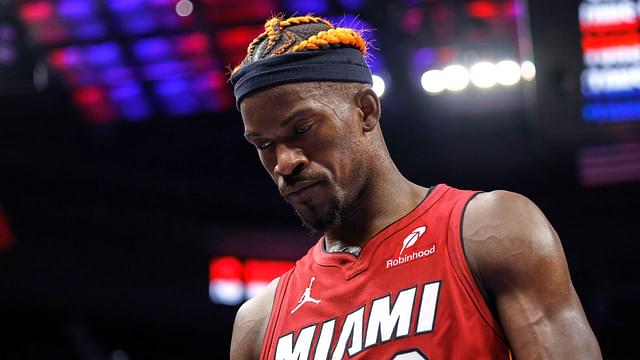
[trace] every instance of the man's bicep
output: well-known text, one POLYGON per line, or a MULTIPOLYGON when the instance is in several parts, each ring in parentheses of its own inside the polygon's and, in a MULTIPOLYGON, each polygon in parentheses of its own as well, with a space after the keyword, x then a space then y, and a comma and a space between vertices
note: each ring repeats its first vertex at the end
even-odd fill
POLYGON ((599 349, 572 284, 562 247, 557 235, 540 210, 526 198, 516 194, 504 192, 494 192, 474 199, 469 205, 468 214, 471 224, 466 226, 465 247, 472 252, 472 261, 490 293, 494 299, 500 320, 516 359, 531 359, 600 358, 599 349))

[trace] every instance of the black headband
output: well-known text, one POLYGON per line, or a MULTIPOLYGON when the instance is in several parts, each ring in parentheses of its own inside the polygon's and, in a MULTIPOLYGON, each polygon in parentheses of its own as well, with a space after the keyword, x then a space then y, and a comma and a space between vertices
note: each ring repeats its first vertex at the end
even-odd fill
POLYGON ((244 66, 232 75, 231 81, 234 86, 234 93, 238 109, 243 98, 252 92, 261 89, 287 83, 314 81, 336 81, 365 83, 372 84, 371 73, 360 51, 354 48, 338 48, 334 49, 288 53, 281 55, 264 58, 244 66))

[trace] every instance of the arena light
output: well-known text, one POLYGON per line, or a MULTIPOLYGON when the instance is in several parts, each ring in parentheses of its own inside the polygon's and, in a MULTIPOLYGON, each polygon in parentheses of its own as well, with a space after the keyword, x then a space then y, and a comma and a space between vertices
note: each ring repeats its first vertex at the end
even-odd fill
POLYGON ((520 81, 521 75, 521 69, 519 64, 514 61, 510 60, 504 60, 496 63, 497 75, 497 82, 501 85, 506 86, 510 86, 514 85, 520 81))
POLYGON ((179 16, 184 17, 191 15, 194 9, 194 6, 192 2, 188 0, 181 0, 175 5, 176 12, 179 16))
POLYGON ((372 88, 374 92, 379 96, 377 97, 382 97, 385 92, 386 87, 384 79, 378 75, 373 74, 372 77, 373 83, 372 88))
POLYGON ((445 90, 445 82, 444 75, 442 71, 437 69, 426 71, 426 72, 422 74, 421 79, 421 85, 425 91, 431 94, 436 94, 441 92, 445 90))
POLYGON ((469 85, 470 79, 469 71, 465 67, 461 65, 453 64, 455 65, 450 65, 444 68, 442 72, 446 89, 456 92, 465 89, 469 85))
POLYGON ((526 81, 532 81, 535 77, 536 73, 536 69, 534 63, 530 61, 525 61, 520 65, 522 79, 526 81))
POLYGON ((473 65, 470 70, 470 78, 472 83, 476 86, 480 88, 489 88, 495 85, 498 80, 498 75, 496 66, 490 62, 480 62, 473 65))
POLYGON ((209 266, 209 292, 210 298, 215 304, 237 305, 261 292, 272 280, 281 275, 293 267, 295 263, 291 261, 250 259, 243 262, 236 258, 228 256, 211 259, 209 266))

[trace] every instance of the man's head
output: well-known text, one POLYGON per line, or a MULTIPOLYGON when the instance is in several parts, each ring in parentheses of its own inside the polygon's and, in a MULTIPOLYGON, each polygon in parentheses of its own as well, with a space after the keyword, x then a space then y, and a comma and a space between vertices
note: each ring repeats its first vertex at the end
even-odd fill
POLYGON ((350 29, 337 31, 326 20, 310 17, 283 19, 270 19, 265 26, 266 31, 249 45, 247 57, 233 74, 237 103, 241 111, 245 128, 245 138, 257 148, 261 162, 276 184, 281 194, 294 208, 306 226, 320 232, 325 232, 339 225, 342 219, 357 210, 366 194, 371 191, 371 181, 376 172, 376 168, 387 153, 378 124, 380 113, 379 99, 370 87, 371 75, 363 59, 367 46, 358 33, 350 29))

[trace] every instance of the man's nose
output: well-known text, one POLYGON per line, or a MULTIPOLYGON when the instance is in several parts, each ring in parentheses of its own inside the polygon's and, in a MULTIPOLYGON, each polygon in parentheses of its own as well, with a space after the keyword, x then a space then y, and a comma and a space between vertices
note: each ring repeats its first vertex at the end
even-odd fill
POLYGON ((277 162, 274 169, 275 175, 285 176, 292 175, 295 171, 299 171, 299 168, 305 168, 308 164, 308 160, 301 149, 290 147, 285 144, 278 144, 276 147, 277 162))

